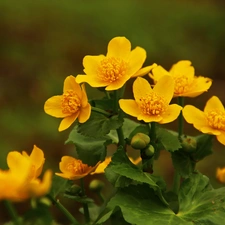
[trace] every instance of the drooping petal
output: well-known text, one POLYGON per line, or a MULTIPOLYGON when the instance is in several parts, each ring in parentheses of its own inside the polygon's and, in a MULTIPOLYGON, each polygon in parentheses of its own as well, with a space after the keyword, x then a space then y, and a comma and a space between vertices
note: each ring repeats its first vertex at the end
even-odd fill
POLYGON ((161 124, 169 123, 175 120, 176 120, 180 113, 182 109, 182 107, 176 104, 172 104, 168 106, 168 109, 162 116, 163 119, 160 121, 158 122, 161 124))
POLYGON ((217 140, 222 144, 225 145, 225 131, 221 131, 221 134, 216 136, 217 140))
POLYGON ((154 93, 155 92, 166 99, 166 100, 168 104, 171 100, 173 96, 174 90, 174 81, 172 77, 170 76, 163 76, 162 78, 158 80, 158 81, 155 85, 153 89, 154 93))
POLYGON ((64 92, 65 92, 69 90, 74 90, 80 99, 82 98, 82 94, 80 86, 76 81, 76 78, 74 76, 70 75, 69 77, 68 75, 64 81, 63 93, 64 92))
POLYGON ((63 118, 67 115, 62 112, 62 107, 61 105, 63 100, 63 96, 61 95, 56 95, 58 96, 54 96, 50 98, 46 101, 44 105, 44 109, 45 113, 54 117, 59 118, 63 118))
POLYGON ((141 113, 142 114, 139 114, 137 118, 140 122, 142 120, 147 123, 154 122, 160 122, 162 120, 162 116, 158 115, 154 116, 155 115, 149 115, 141 113))
POLYGON ((212 96, 207 102, 205 107, 204 110, 205 113, 209 113, 208 112, 216 110, 224 112, 222 111, 224 111, 224 107, 222 103, 218 97, 216 96, 212 96))
POLYGON ((158 83, 156 82, 161 78, 166 75, 169 75, 170 77, 170 73, 163 68, 163 67, 158 65, 158 66, 152 69, 152 75, 151 73, 149 74, 150 78, 152 78, 154 81, 154 83, 158 83))
POLYGON ((137 77, 133 84, 133 91, 134 97, 137 102, 138 103, 139 103, 141 98, 145 96, 149 93, 153 91, 149 82, 145 79, 141 77, 137 77))
POLYGON ((108 85, 109 83, 109 81, 100 80, 94 73, 93 75, 91 74, 89 75, 77 75, 76 77, 76 81, 77 83, 81 83, 85 82, 89 84, 90 86, 95 87, 104 87, 108 85))
POLYGON ((142 66, 146 59, 146 52, 143 48, 139 47, 136 47, 135 49, 131 51, 128 61, 129 62, 129 66, 126 72, 128 75, 132 77, 137 71, 141 69, 142 66))
POLYGON ((81 123, 83 123, 87 121, 90 117, 91 113, 91 105, 89 103, 85 106, 87 107, 83 107, 80 109, 80 113, 78 117, 78 121, 81 123))
POLYGON ((98 68, 100 64, 100 63, 105 57, 106 56, 102 55, 95 56, 88 55, 84 57, 83 60, 84 72, 89 75, 90 74, 92 74, 96 76, 98 72, 98 68))
POLYGON ((77 113, 73 114, 70 116, 64 118, 61 122, 59 126, 58 131, 62 131, 66 129, 72 125, 72 124, 77 118, 80 112, 79 110, 77 113))
POLYGON ((146 67, 142 68, 139 70, 133 75, 131 76, 134 77, 143 76, 149 73, 152 69, 156 67, 158 65, 155 63, 151 65, 146 67))
POLYGON ((141 111, 138 105, 135 100, 120 99, 119 102, 120 107, 125 113, 134 117, 137 117, 141 112, 141 111))
POLYGON ((111 40, 108 45, 108 48, 107 57, 117 57, 123 59, 127 59, 130 53, 131 49, 131 44, 129 40, 127 38, 123 37, 116 37, 112 39, 111 40))

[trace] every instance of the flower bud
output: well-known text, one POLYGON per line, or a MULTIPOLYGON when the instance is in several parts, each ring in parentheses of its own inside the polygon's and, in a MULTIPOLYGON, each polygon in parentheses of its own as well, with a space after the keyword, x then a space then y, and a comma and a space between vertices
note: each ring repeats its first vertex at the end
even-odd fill
POLYGON ((192 137, 188 137, 185 135, 186 136, 182 136, 181 139, 181 145, 184 151, 187 152, 191 153, 195 151, 197 146, 197 144, 196 139, 192 137))
POLYGON ((151 145, 149 145, 144 151, 145 155, 148 157, 150 157, 154 155, 155 151, 154 147, 151 145))
POLYGON ((89 189, 93 191, 94 192, 100 192, 103 188, 105 185, 103 181, 96 179, 95 179, 91 181, 89 185, 89 189))
POLYGON ((147 147, 147 146, 150 142, 150 137, 147 135, 143 133, 139 133, 135 134, 131 140, 131 146, 135 149, 143 149, 147 147))
POLYGON ((72 195, 76 195, 80 193, 81 191, 81 187, 79 185, 75 184, 72 185, 72 186, 67 189, 66 190, 66 194, 72 195))

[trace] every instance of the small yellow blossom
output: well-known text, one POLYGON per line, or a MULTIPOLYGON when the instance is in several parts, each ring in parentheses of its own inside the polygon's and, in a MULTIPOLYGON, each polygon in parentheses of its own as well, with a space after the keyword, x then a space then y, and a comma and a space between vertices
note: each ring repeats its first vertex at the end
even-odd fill
POLYGON ((137 117, 138 120, 142 120, 148 123, 151 122, 157 122, 161 124, 168 123, 174 121, 178 117, 182 107, 176 104, 169 104, 173 96, 174 84, 173 79, 169 76, 164 76, 157 82, 153 89, 147 80, 143 78, 139 77, 134 81, 133 88, 134 100, 128 99, 130 100, 120 99, 119 102, 120 108, 126 113, 134 117, 137 117))
POLYGON ((222 144, 225 145, 225 112, 223 104, 221 102, 218 97, 214 96, 208 100, 204 109, 204 112, 195 107, 191 105, 186 105, 183 110, 183 115, 186 121, 194 126, 195 128, 203 133, 211 134, 216 136, 218 141, 222 144))
POLYGON ((88 165, 83 163, 81 160, 74 158, 70 156, 63 156, 59 165, 60 171, 63 173, 54 173, 58 176, 62 177, 66 179, 73 180, 77 180, 82 178, 86 176, 95 170, 99 163, 98 163, 94 166, 88 166, 88 165))
POLYGON ((216 175, 217 180, 222 183, 225 183, 225 167, 223 168, 217 168, 216 175))
POLYGON ((42 181, 37 177, 41 174, 44 161, 44 155, 42 150, 35 146, 34 146, 33 150, 30 156, 25 152, 23 150, 22 155, 20 152, 14 151, 9 152, 7 158, 7 162, 9 169, 7 170, 0 170, 0 199, 6 199, 14 201, 22 201, 32 197, 39 197, 47 194, 50 189, 51 185, 52 172, 48 169, 45 173, 42 181))
POLYGON ((88 102, 87 96, 84 85, 82 85, 82 89, 80 86, 76 81, 74 76, 71 75, 67 77, 66 78, 64 82, 63 94, 61 95, 54 96, 50 98, 45 102, 44 109, 46 113, 54 117, 59 118, 63 118, 58 129, 60 131, 62 131, 66 129, 71 126, 71 124, 78 118, 79 123, 83 123, 85 122, 89 119, 91 112, 91 107, 89 103, 88 102))
POLYGON ((109 42, 107 56, 103 55, 93 56, 88 55, 84 57, 83 62, 84 69, 85 75, 78 75, 75 80, 79 83, 86 82, 93 87, 107 87, 104 89, 109 91, 116 90, 120 88, 124 85, 126 81, 130 79, 131 77, 142 76, 150 72, 150 70, 156 66, 156 64, 146 67, 141 69, 142 66, 146 58, 146 52, 142 47, 137 47, 131 51, 131 44, 129 40, 124 37, 115 37, 109 42))
POLYGON ((149 75, 154 81, 156 84, 162 76, 168 75, 171 76, 174 80, 175 81, 174 92, 174 97, 180 96, 187 97, 195 97, 207 91, 210 87, 212 83, 212 80, 208 78, 200 76, 195 76, 195 71, 193 66, 191 66, 191 62, 187 60, 183 60, 173 65, 169 72, 164 69, 163 67, 159 66, 158 66, 154 68, 153 69, 149 75))

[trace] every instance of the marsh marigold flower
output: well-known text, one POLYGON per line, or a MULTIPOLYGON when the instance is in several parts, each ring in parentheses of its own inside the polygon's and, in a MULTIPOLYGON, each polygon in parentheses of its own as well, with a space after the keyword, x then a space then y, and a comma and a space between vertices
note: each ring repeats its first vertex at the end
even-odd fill
POLYGON ((106 55, 91 56, 89 55, 84 57, 83 61, 84 71, 86 75, 78 75, 75 80, 79 83, 86 82, 93 87, 107 87, 104 89, 108 91, 112 90, 116 90, 120 88, 124 85, 126 81, 132 77, 141 76, 147 74, 156 64, 143 68, 141 68, 146 58, 146 52, 142 47, 137 47, 131 51, 131 44, 129 40, 124 37, 115 37, 109 42, 108 46, 108 50, 106 55))
POLYGON ((200 76, 195 76, 195 71, 193 66, 191 66, 191 62, 187 60, 183 60, 173 65, 169 72, 164 69, 163 67, 159 66, 155 67, 151 72, 149 75, 154 81, 156 84, 162 76, 168 75, 171 76, 174 80, 175 81, 174 92, 174 97, 180 96, 187 97, 195 97, 207 91, 210 87, 212 83, 212 80, 208 78, 200 76))
POLYGON ((9 152, 7 158, 7 162, 9 169, 7 170, 0 170, 0 199, 6 199, 14 201, 22 201, 27 199, 31 197, 39 197, 47 194, 51 186, 51 182, 52 174, 50 170, 47 170, 44 175, 43 180, 41 180, 38 178, 42 171, 43 164, 45 159, 44 160, 44 155, 42 150, 35 146, 34 147, 31 154, 29 156, 24 150, 22 153, 15 151, 9 152))
POLYGON ((195 107, 191 105, 186 105, 183 110, 183 115, 186 121, 194 126, 195 128, 203 133, 211 134, 216 136, 218 141, 224 145, 225 145, 225 112, 223 104, 221 102, 218 97, 214 96, 208 100, 204 109, 204 112, 195 107))
POLYGON ((86 164, 85 164, 80 160, 70 156, 64 156, 61 158, 61 162, 59 164, 59 168, 62 173, 54 173, 58 176, 62 177, 66 179, 73 180, 77 180, 82 178, 86 176, 95 170, 99 163, 98 163, 94 166, 89 166, 86 164))
POLYGON ((67 77, 66 78, 64 82, 63 93, 64 94, 60 95, 54 96, 50 98, 45 102, 44 109, 46 113, 54 117, 61 118, 63 118, 58 129, 60 131, 62 131, 66 129, 71 126, 71 124, 78 118, 79 123, 83 123, 85 122, 89 119, 91 112, 91 107, 88 101, 84 85, 82 85, 82 89, 80 86, 76 81, 74 76, 71 75, 67 77))
POLYGON ((143 78, 139 77, 135 80, 133 84, 133 88, 134 100, 128 99, 130 100, 123 99, 119 100, 119 104, 121 109, 126 113, 134 117, 137 117, 138 120, 142 120, 148 123, 151 122, 157 122, 163 124, 171 122, 175 120, 178 116, 182 108, 182 107, 176 104, 169 104, 173 96, 174 84, 174 80, 169 76, 164 76, 157 82, 153 89, 147 80, 143 78))
POLYGON ((225 167, 223 168, 217 168, 216 175, 217 180, 222 183, 225 183, 225 167))

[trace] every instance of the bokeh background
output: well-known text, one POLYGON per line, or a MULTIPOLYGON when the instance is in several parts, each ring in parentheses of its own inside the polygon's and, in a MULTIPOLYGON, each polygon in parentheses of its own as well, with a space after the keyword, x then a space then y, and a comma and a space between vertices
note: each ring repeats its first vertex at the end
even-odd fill
MULTIPOLYGON (((92 55, 105 54, 108 42, 115 36, 126 36, 131 42, 133 47, 140 46, 146 49, 147 55, 146 65, 157 63, 168 69, 179 60, 186 59, 191 60, 196 70, 196 75, 203 75, 213 79, 213 85, 209 91, 194 99, 188 99, 187 102, 203 108, 207 99, 213 95, 217 95, 225 104, 225 4, 223 0, 152 0, 68 0, 64 1, 42 0, 31 1, 27 0, 0 0, 0 7, 0 138, 0 168, 6 168, 6 157, 8 152, 14 150, 20 151, 24 150, 31 151, 34 144, 44 150, 46 157, 46 168, 50 167, 57 172, 59 159, 74 150, 73 146, 63 145, 70 131, 58 132, 58 126, 61 120, 46 115, 43 110, 43 105, 46 99, 54 95, 62 93, 63 82, 66 76, 82 73, 82 60, 85 55, 92 55)), ((215 188, 220 186, 215 179, 216 166, 225 166, 225 147, 214 141, 214 154, 198 164, 198 170, 210 177, 215 188)), ((172 172, 170 156, 163 151, 162 156, 156 166, 156 173, 163 175, 169 184, 172 172)), ((89 87, 88 94, 90 98, 97 98, 99 94, 89 87)), ((0 222, 8 219, 5 211, 1 207, 0 214, 0 222)), ((199 134, 187 124, 185 128, 188 134, 199 134)), ((131 87, 127 86, 126 96, 132 96, 131 87)), ((177 126, 169 125, 175 130, 177 126)))

